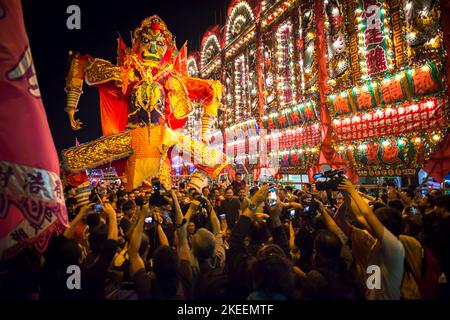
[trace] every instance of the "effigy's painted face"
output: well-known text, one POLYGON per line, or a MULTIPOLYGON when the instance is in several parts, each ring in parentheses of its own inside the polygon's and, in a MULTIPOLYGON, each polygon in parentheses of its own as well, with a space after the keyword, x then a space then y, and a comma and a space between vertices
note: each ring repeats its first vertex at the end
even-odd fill
POLYGON ((134 31, 133 42, 133 51, 144 64, 156 64, 161 62, 165 58, 166 52, 172 48, 174 44, 174 40, 173 36, 168 29, 166 25, 158 16, 154 15, 143 20, 138 28, 134 31))
POLYGON ((168 48, 167 41, 165 35, 158 30, 154 30, 150 27, 142 30, 141 36, 139 40, 139 46, 138 53, 143 62, 160 62, 164 56, 168 48))

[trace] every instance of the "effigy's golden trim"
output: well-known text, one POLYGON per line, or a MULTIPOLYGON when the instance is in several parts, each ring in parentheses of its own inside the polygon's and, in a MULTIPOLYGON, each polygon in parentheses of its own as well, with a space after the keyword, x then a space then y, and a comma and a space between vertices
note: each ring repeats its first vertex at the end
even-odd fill
POLYGON ((166 87, 168 90, 168 96, 171 103, 172 110, 175 118, 178 119, 182 119, 190 115, 194 110, 192 102, 190 101, 188 92, 185 86, 177 75, 172 75, 171 79, 169 84, 166 83, 166 87))
POLYGON ((117 160, 128 157, 134 153, 131 144, 131 135, 129 131, 126 132, 107 136, 85 144, 67 149, 62 152, 62 158, 65 169, 72 173, 78 173, 88 169, 93 168, 117 160))
POLYGON ((97 85, 112 81, 122 82, 121 73, 120 68, 105 60, 96 58, 87 66, 85 73, 86 83, 89 85, 97 85))

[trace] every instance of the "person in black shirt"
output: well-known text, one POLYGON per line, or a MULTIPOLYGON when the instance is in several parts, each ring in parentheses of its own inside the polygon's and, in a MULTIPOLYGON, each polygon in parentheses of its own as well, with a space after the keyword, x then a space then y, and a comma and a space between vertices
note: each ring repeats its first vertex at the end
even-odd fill
POLYGON ((234 194, 237 195, 240 189, 244 188, 245 190, 246 188, 246 184, 245 180, 242 179, 242 174, 240 173, 236 173, 235 178, 235 180, 233 180, 230 186, 232 187, 233 191, 234 194))
POLYGON ((236 198, 234 196, 233 188, 229 186, 226 190, 225 194, 225 198, 222 202, 219 209, 219 215, 224 214, 226 215, 226 219, 228 227, 231 229, 235 224, 237 220, 241 214, 241 205, 240 201, 236 198))

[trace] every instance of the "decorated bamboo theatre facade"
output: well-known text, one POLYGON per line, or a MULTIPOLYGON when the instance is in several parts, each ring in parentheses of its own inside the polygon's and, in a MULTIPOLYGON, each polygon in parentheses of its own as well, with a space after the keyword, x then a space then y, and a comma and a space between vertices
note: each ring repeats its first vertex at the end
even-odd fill
POLYGON ((279 173, 303 173, 320 170, 322 164, 334 165, 340 161, 361 176, 392 176, 415 175, 445 137, 448 126, 448 98, 444 64, 447 55, 444 49, 440 5, 439 1, 389 0, 281 0, 251 1, 231 1, 225 25, 212 27, 205 32, 199 53, 192 55, 187 63, 191 76, 221 80, 224 86, 223 107, 216 124, 218 131, 213 140, 220 142, 232 162, 244 163, 251 168, 261 168, 261 154, 269 156, 275 154, 270 142, 264 149, 254 142, 264 133, 273 138, 272 133, 278 138, 279 173))

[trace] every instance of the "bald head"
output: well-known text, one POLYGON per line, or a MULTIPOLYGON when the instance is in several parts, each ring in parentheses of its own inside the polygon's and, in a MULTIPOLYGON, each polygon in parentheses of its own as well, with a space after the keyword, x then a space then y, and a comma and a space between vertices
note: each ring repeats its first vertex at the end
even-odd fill
POLYGON ((214 234, 205 228, 201 228, 194 234, 192 242, 192 247, 193 253, 197 259, 203 260, 211 257, 214 255, 216 246, 216 240, 214 234))

